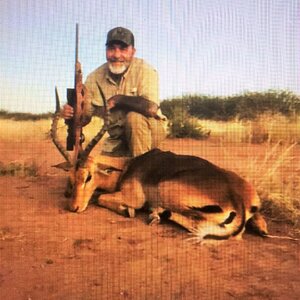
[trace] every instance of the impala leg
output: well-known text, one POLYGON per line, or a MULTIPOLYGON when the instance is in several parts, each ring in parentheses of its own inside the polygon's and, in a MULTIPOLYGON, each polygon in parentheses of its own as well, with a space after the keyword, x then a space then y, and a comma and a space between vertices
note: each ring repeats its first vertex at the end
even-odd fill
POLYGON ((98 205, 109 209, 117 213, 122 215, 131 217, 135 217, 135 209, 127 206, 124 202, 124 200, 121 192, 117 192, 115 193, 103 194, 99 196, 98 201, 98 205))
POLYGON ((197 219, 197 220, 191 217, 188 217, 181 214, 175 212, 171 212, 169 219, 185 228, 186 229, 196 236, 198 241, 200 242, 204 239, 207 234, 212 234, 216 232, 217 226, 212 222, 210 222, 204 219, 197 219))
POLYGON ((186 229, 191 232, 193 232, 196 227, 197 229, 197 225, 199 222, 198 220, 197 222, 191 218, 187 217, 183 215, 172 211, 168 219, 180 225, 186 229))
POLYGON ((142 186, 139 182, 135 180, 131 180, 124 184, 121 191, 113 193, 103 194, 98 198, 98 204, 111 210, 123 215, 131 217, 135 217, 135 210, 142 208, 145 203, 145 197, 142 186))

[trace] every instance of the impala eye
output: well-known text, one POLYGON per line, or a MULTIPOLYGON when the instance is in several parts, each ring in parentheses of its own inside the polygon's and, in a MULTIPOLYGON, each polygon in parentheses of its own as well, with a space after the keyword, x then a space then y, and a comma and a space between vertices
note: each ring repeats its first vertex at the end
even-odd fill
POLYGON ((251 206, 250 211, 250 213, 254 214, 255 213, 258 211, 258 207, 256 206, 251 206))
POLYGON ((113 168, 109 168, 104 171, 108 174, 110 174, 115 170, 113 168))
POLYGON ((98 172, 103 174, 104 175, 109 175, 115 172, 122 172, 122 170, 117 169, 113 167, 108 167, 106 168, 98 171, 98 172))

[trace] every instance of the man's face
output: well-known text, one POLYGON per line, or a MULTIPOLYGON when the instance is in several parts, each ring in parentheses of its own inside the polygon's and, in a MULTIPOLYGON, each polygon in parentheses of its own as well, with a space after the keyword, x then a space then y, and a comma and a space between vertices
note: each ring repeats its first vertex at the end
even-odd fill
POLYGON ((114 42, 116 43, 109 44, 106 48, 106 57, 108 64, 109 70, 114 74, 121 74, 125 72, 129 66, 134 56, 136 50, 135 49, 132 45, 127 45, 123 43, 119 42, 114 42))

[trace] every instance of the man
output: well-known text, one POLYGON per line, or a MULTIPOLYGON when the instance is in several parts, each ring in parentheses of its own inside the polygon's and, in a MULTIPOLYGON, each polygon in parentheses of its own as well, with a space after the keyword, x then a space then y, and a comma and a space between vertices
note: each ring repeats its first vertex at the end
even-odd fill
MULTIPOLYGON (((102 150, 103 154, 114 156, 135 156, 140 155, 156 147, 166 137, 166 119, 161 113, 159 107, 158 80, 157 72, 149 65, 144 60, 134 57, 136 50, 134 47, 134 37, 131 31, 125 28, 118 27, 109 31, 107 35, 106 48, 106 56, 107 62, 92 72, 87 78, 85 84, 86 92, 83 109, 84 113, 83 125, 85 125, 90 121, 93 114, 98 114, 103 115, 103 100, 98 87, 99 85, 107 101, 107 106, 109 110, 109 124, 108 129, 109 137, 104 141, 102 150)), ((62 115, 65 119, 69 119, 73 117, 73 108, 66 104, 62 110, 62 115)))

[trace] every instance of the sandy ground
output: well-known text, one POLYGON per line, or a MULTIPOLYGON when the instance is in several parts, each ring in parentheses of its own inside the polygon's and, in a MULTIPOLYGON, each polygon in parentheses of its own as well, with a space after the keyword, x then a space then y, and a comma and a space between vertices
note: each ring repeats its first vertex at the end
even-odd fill
MULTIPOLYGON (((202 245, 192 243, 187 232, 174 224, 166 223, 156 226, 147 226, 147 215, 141 211, 134 220, 125 218, 103 208, 91 204, 83 214, 69 213, 66 208, 68 200, 63 196, 67 174, 50 166, 60 162, 61 158, 49 140, 32 143, 0 143, 1 161, 35 159, 39 166, 39 177, 0 177, 0 299, 83 299, 207 299, 300 299, 299 242, 284 240, 270 240, 246 234, 242 241, 228 241, 216 244, 202 245)), ((201 156, 221 164, 220 146, 211 141, 167 140, 161 148, 183 153, 188 153, 201 156)), ((285 235, 289 229, 287 225, 269 222, 269 227, 272 234, 285 235)), ((245 157, 245 150, 238 147, 231 147, 232 161, 245 157)), ((258 154, 258 147, 246 151, 254 154, 258 154)), ((230 165, 230 159, 222 164, 230 165)))

